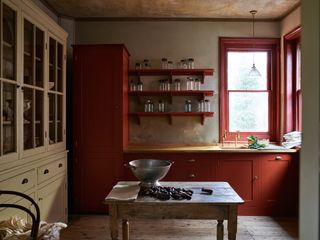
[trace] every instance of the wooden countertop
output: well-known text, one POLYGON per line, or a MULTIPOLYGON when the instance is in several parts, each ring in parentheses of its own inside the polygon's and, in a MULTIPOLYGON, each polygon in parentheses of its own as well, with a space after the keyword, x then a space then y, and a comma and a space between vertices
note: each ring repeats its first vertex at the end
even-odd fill
POLYGON ((228 144, 223 147, 220 145, 214 145, 192 146, 176 146, 178 147, 170 146, 129 146, 123 151, 126 153, 181 153, 211 153, 215 152, 220 153, 220 152, 227 153, 238 153, 236 152, 243 153, 293 153, 299 151, 296 149, 251 149, 245 148, 240 145, 236 148, 233 144, 228 144))

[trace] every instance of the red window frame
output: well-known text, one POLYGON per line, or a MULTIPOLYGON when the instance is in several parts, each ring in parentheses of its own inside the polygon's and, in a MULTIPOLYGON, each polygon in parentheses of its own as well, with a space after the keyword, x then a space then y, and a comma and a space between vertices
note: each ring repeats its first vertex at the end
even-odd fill
POLYGON ((301 74, 300 76, 301 63, 299 57, 301 57, 301 51, 300 47, 301 41, 301 26, 298 26, 283 37, 284 47, 284 87, 285 91, 284 114, 284 132, 297 131, 302 131, 302 108, 301 85, 301 74), (300 54, 297 52, 300 51, 300 54))
POLYGON ((226 130, 227 136, 226 141, 234 141, 237 133, 229 131, 229 104, 227 84, 227 55, 228 51, 243 51, 247 52, 254 51, 265 51, 268 53, 267 74, 267 83, 269 95, 269 132, 240 132, 241 140, 246 141, 246 137, 253 134, 259 138, 268 139, 273 142, 280 142, 280 110, 281 112, 280 102, 280 39, 276 38, 233 38, 219 37, 220 62, 220 106, 219 104, 220 110, 219 118, 220 126, 220 142, 222 142, 222 137, 226 130))

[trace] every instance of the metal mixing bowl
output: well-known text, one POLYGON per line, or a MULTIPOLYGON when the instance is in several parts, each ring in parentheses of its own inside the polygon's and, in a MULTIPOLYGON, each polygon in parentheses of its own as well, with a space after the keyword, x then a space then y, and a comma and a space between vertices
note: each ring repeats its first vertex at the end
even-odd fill
POLYGON ((134 160, 129 162, 129 164, 124 166, 130 167, 132 172, 135 176, 141 182, 141 186, 151 187, 152 186, 159 186, 159 180, 160 180, 165 177, 173 163, 174 162, 166 160, 148 159, 137 159, 139 160, 134 160))

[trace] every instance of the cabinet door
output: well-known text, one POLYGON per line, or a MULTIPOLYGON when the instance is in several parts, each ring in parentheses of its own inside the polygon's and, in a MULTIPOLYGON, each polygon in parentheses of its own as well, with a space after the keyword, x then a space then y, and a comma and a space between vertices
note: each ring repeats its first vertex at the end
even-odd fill
POLYGON ((293 215, 297 214, 297 194, 298 184, 297 169, 292 162, 292 157, 289 155, 280 154, 272 156, 273 155, 265 156, 261 161, 261 190, 262 202, 265 209, 268 215, 285 215, 283 216, 293 215))
POLYGON ((66 198, 67 200, 66 185, 66 180, 65 176, 63 176, 45 186, 38 191, 38 203, 40 210, 41 220, 49 222, 66 221, 67 211, 66 198))
MULTIPOLYGON (((1 55, 0 62, 2 67, 0 75, 0 92, 1 104, 0 109, 2 116, 0 119, 0 156, 4 156, 10 154, 12 158, 12 153, 17 153, 17 77, 17 58, 16 60, 17 52, 17 12, 13 5, 8 5, 2 2, 1 13, 0 17, 2 29, 1 40, 1 55)), ((13 155, 17 157, 17 154, 13 155)))
POLYGON ((258 203, 259 194, 258 193, 258 159, 254 159, 249 156, 246 158, 239 158, 233 157, 226 159, 218 160, 218 166, 217 171, 218 181, 225 181, 229 183, 232 187, 240 196, 245 202, 244 207, 249 207, 256 206, 258 203))
POLYGON ((44 80, 44 55, 45 47, 44 31, 39 28, 34 24, 26 19, 24 19, 23 24, 24 31, 23 36, 23 88, 23 150, 30 150, 37 149, 37 151, 35 152, 44 151, 44 139, 45 135, 44 130, 45 126, 44 121, 44 99, 45 95, 44 80))
POLYGON ((65 116, 64 104, 65 100, 64 98, 65 92, 64 63, 64 45, 53 37, 49 37, 49 79, 48 83, 49 109, 49 150, 53 148, 59 147, 63 144, 65 137, 65 131, 64 126, 65 116))

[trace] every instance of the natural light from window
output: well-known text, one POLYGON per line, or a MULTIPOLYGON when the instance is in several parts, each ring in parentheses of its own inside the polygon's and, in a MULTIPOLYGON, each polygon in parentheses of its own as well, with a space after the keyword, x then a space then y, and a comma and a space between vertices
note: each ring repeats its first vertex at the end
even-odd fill
POLYGON ((227 57, 228 61, 227 70, 228 79, 227 79, 229 103, 229 131, 234 132, 238 131, 243 132, 265 132, 269 131, 269 97, 267 75, 267 65, 268 59, 267 52, 239 52, 229 51, 227 57), (253 63, 253 58, 257 68, 261 74, 261 77, 253 78, 249 78, 248 74, 253 63))

